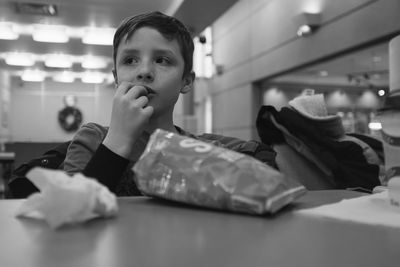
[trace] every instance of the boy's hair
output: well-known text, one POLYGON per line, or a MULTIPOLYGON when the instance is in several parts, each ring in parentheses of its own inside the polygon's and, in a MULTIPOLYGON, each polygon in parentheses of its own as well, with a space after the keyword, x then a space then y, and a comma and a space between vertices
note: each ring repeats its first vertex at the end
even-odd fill
POLYGON ((119 45, 126 35, 126 41, 140 28, 145 27, 149 27, 158 31, 167 39, 171 41, 176 39, 180 47, 184 62, 184 67, 183 78, 191 73, 193 65, 193 58, 194 46, 191 34, 181 21, 175 18, 156 11, 158 12, 150 12, 137 15, 124 19, 116 31, 113 41, 113 52, 114 70, 116 67, 116 58, 119 45))

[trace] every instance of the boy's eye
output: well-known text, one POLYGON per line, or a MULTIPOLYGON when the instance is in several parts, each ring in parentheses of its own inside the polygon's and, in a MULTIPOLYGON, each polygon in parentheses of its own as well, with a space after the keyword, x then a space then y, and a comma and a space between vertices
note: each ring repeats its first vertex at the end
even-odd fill
POLYGON ((123 62, 124 64, 128 64, 128 65, 137 63, 139 61, 134 57, 128 57, 124 59, 123 62))
POLYGON ((170 59, 167 57, 159 57, 156 59, 156 63, 160 64, 167 65, 171 64, 171 59, 170 59))

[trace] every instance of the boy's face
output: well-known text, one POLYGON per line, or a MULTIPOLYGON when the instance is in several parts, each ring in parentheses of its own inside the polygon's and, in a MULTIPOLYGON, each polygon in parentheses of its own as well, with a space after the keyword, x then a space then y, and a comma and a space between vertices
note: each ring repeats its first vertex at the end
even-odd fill
POLYGON ((116 84, 118 85, 125 81, 133 83, 135 85, 144 85, 148 90, 149 106, 154 107, 154 114, 165 114, 165 112, 172 112, 180 93, 185 93, 191 90, 194 77, 194 74, 183 78, 184 62, 177 39, 170 41, 165 38, 155 29, 148 27, 142 27, 135 31, 129 40, 123 39, 120 43, 117 51, 115 69, 113 72, 116 84))

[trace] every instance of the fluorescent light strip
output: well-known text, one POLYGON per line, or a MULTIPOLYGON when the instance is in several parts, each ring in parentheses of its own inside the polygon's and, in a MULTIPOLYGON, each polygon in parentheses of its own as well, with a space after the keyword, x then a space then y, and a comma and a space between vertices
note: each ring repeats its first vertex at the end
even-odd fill
POLYGON ((112 45, 113 43, 113 37, 115 32, 115 28, 89 28, 89 27, 84 29, 84 32, 82 38, 82 42, 86 44, 101 45, 112 45))
POLYGON ((32 36, 33 40, 40 42, 59 43, 66 43, 69 41, 69 37, 66 33, 66 28, 65 26, 55 25, 48 25, 36 24, 38 25, 34 25, 33 30, 32 36))
POLYGON ((103 83, 104 79, 104 75, 100 74, 102 73, 92 72, 85 72, 87 73, 83 73, 83 75, 81 77, 82 82, 85 83, 92 83, 96 84, 103 83))
POLYGON ((105 57, 88 55, 82 56, 63 54, 50 54, 40 55, 23 52, 9 52, 5 53, 0 53, 0 59, 3 58, 8 65, 19 66, 33 66, 37 62, 44 62, 45 66, 49 67, 58 68, 71 68, 74 63, 81 64, 83 68, 90 69, 102 69, 106 68, 111 63, 111 59, 105 57))
POLYGON ((115 28, 78 27, 70 27, 62 25, 36 24, 32 26, 28 24, 19 24, 11 22, 0 22, 0 39, 13 40, 18 39, 20 34, 28 35, 32 35, 33 40, 40 42, 60 43, 64 43, 68 42, 70 38, 78 38, 82 39, 82 42, 86 44, 97 45, 104 45, 111 46, 113 42, 113 36, 116 30, 115 28))
POLYGON ((110 73, 92 72, 74 72, 70 71, 56 72, 47 72, 37 69, 33 70, 29 68, 28 70, 11 72, 11 75, 21 77, 22 80, 32 82, 41 82, 45 80, 45 78, 49 78, 54 79, 52 80, 56 82, 67 83, 73 83, 78 77, 84 83, 94 84, 109 83, 113 83, 113 77, 110 73))
POLYGON ((44 62, 45 66, 49 67, 58 68, 68 68, 72 67, 73 64, 71 56, 62 54, 50 54, 45 57, 45 61, 44 62))
POLYGON ((52 77, 54 81, 64 83, 70 83, 74 82, 75 78, 75 77, 74 73, 68 71, 64 71, 64 72, 59 73, 53 76, 52 77))
POLYGON ((34 55, 29 53, 6 53, 4 57, 5 61, 8 65, 17 66, 23 66, 27 67, 32 66, 35 64, 34 55))
POLYGON ((24 81, 36 82, 40 82, 44 81, 45 77, 45 73, 39 70, 25 70, 21 76, 21 79, 24 81))
POLYGON ((107 60, 101 57, 91 56, 86 56, 84 57, 83 57, 81 62, 81 66, 86 69, 99 69, 106 68, 108 64, 107 60))
POLYGON ((9 22, 0 22, 0 39, 7 40, 15 40, 19 38, 19 34, 16 31, 14 24, 9 22))

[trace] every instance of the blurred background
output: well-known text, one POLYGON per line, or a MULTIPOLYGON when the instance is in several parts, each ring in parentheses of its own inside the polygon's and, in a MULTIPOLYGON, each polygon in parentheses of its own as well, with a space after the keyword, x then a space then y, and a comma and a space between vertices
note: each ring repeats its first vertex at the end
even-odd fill
POLYGON ((194 69, 197 75, 194 92, 181 97, 174 113, 176 124, 194 133, 212 132, 244 139, 258 139, 255 127, 255 118, 261 105, 285 106, 292 98, 305 93, 324 93, 329 113, 341 115, 346 131, 375 135, 379 137, 379 126, 374 124, 376 113, 389 89, 388 64, 388 41, 400 33, 400 1, 396 0, 153 0, 0 0, 0 142, 2 151, 14 153, 14 166, 39 155, 54 145, 71 139, 74 133, 74 127, 91 121, 108 126, 110 117, 112 100, 115 88, 111 73, 112 65, 112 35, 122 19, 133 14, 157 10, 176 17, 186 24, 192 33, 196 45, 194 69), (73 112, 68 112, 68 106, 73 112))

